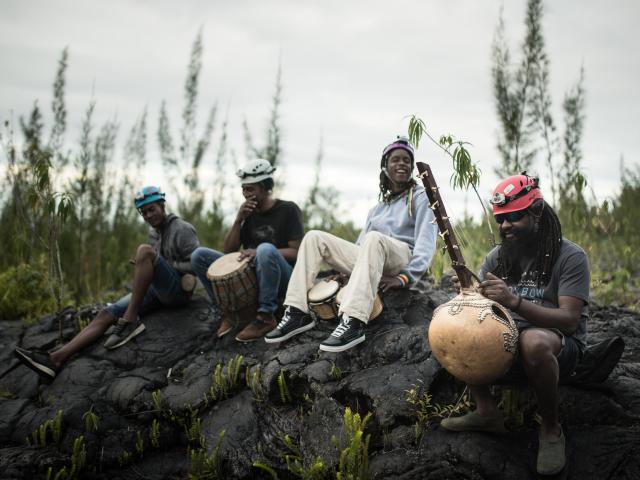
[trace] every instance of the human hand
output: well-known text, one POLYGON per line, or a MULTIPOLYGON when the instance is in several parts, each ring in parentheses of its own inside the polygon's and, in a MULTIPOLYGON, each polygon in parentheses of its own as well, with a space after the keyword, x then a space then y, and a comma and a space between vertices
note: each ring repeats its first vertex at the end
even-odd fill
POLYGON ((391 289, 402 288, 404 285, 402 281, 396 276, 383 275, 379 283, 379 289, 385 292, 391 289))
POLYGON ((237 220, 243 221, 251 215, 256 208, 257 204, 255 197, 250 197, 244 201, 240 207, 237 216, 237 220))
POLYGON ((242 261, 246 258, 251 259, 255 257, 256 255, 256 249, 245 249, 240 252, 240 257, 239 255, 238 261, 242 261))
POLYGON ((519 303, 518 296, 512 293, 509 288, 503 280, 489 272, 485 275, 485 280, 479 284, 478 289, 479 293, 509 309, 515 308, 518 303, 519 303))
POLYGON ((455 275, 451 277, 451 281, 452 281, 454 287, 457 291, 459 293, 461 292, 461 288, 460 281, 457 275, 455 275))

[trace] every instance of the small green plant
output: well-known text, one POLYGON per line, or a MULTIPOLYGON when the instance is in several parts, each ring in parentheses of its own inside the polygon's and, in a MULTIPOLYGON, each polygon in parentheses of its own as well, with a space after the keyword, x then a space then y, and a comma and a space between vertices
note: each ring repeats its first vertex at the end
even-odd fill
POLYGON ((53 467, 49 467, 47 471, 46 478, 46 480, 65 480, 69 478, 69 476, 66 467, 64 467, 61 469, 54 475, 53 471, 53 467))
POLYGON ((17 398, 15 397, 17 396, 13 393, 5 390, 0 390, 0 398, 13 399, 17 398))
POLYGON ((290 403, 292 400, 292 398, 287 385, 285 372, 282 370, 280 370, 277 379, 278 386, 280 398, 282 403, 290 403))
POLYGON ((198 415, 198 411, 195 409, 190 409, 190 417, 189 426, 185 425, 184 427, 186 436, 188 441, 190 445, 197 444, 204 448, 205 441, 205 437, 202 433, 201 424, 201 419, 198 415))
POLYGON ((529 410, 530 403, 529 400, 529 392, 524 392, 517 388, 511 388, 504 386, 500 387, 500 399, 498 403, 499 408, 503 411, 505 416, 513 426, 520 427, 524 425, 525 421, 525 412, 529 410))
POLYGON ((362 419, 359 413, 352 413, 351 409, 347 407, 344 414, 344 426, 345 442, 341 446, 336 437, 332 437, 332 441, 337 448, 341 451, 339 465, 336 474, 336 480, 369 480, 368 448, 371 434, 364 436, 364 429, 371 416, 370 412, 362 419))
POLYGON ((331 361, 330 375, 333 379, 337 381, 341 379, 343 373, 339 366, 333 361, 331 361))
POLYGON ((135 449, 139 457, 142 457, 144 453, 144 441, 140 431, 136 431, 135 449))
POLYGON ((86 464, 86 450, 83 436, 79 436, 74 440, 71 458, 71 469, 70 478, 77 478, 78 474, 83 470, 86 464))
POLYGON ((416 443, 418 443, 425 429, 429 427, 433 419, 452 415, 467 411, 471 408, 470 398, 466 389, 462 396, 456 404, 442 405, 432 403, 432 396, 427 391, 423 391, 423 387, 414 384, 411 389, 405 391, 406 395, 405 400, 412 406, 416 420, 414 427, 414 435, 416 443))
POLYGON ((151 444, 154 448, 158 448, 159 446, 160 432, 160 425, 158 420, 157 419, 153 419, 151 425, 151 427, 149 435, 151 443, 151 444))
POLYGON ((218 401, 229 397, 232 392, 237 388, 239 375, 243 360, 243 356, 238 355, 229 360, 225 366, 219 363, 216 366, 212 375, 212 384, 209 392, 211 400, 218 401))
POLYGON ((85 423, 85 430, 88 432, 96 432, 99 427, 99 419, 98 415, 93 412, 93 404, 88 411, 84 413, 82 418, 85 423))
POLYGON ((298 478, 305 480, 320 480, 326 477, 327 467, 321 457, 316 457, 310 465, 304 465, 301 453, 298 447, 292 440, 289 435, 285 435, 282 440, 290 452, 284 455, 288 471, 298 478))
POLYGON ((158 412, 163 412, 163 408, 162 404, 161 393, 160 389, 156 389, 156 390, 152 392, 152 398, 155 410, 158 412))
POLYGON ((62 432, 62 410, 58 410, 55 417, 53 419, 49 419, 44 422, 32 433, 30 437, 27 437, 27 443, 30 445, 45 447, 47 444, 49 437, 51 437, 52 442, 57 445, 60 443, 62 432))
POLYGON ((88 326, 91 320, 77 316, 75 320, 76 333, 78 333, 88 326))
POLYGON ((130 463, 132 459, 132 457, 131 453, 125 450, 122 453, 118 458, 118 463, 121 467, 126 465, 130 463))
POLYGON ((220 457, 219 452, 225 433, 224 429, 220 434, 216 446, 208 456, 204 444, 197 449, 189 449, 189 456, 191 463, 191 470, 188 475, 188 480, 215 480, 224 478, 221 471, 220 457))
POLYGON ((247 385, 250 389, 253 395, 254 401, 261 402, 265 400, 265 396, 261 381, 261 368, 258 364, 254 369, 247 367, 245 370, 245 380, 247 385))

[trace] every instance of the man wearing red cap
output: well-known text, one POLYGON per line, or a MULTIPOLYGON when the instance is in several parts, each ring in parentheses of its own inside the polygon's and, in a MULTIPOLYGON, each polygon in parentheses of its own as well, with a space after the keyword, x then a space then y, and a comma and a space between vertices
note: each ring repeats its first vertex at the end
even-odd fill
MULTIPOLYGON (((518 360, 505 378, 512 380, 525 378, 536 393, 541 420, 537 464, 538 473, 544 475, 558 474, 565 466, 565 438, 559 421, 558 408, 558 381, 572 374, 586 346, 590 272, 587 256, 581 247, 562 237, 561 227, 555 212, 544 200, 536 178, 524 174, 511 176, 498 184, 491 200, 495 220, 499 224, 502 244, 493 249, 484 260, 479 276, 484 279, 479 286, 479 292, 509 309, 520 331, 518 360)), ((477 406, 476 410, 461 417, 444 419, 441 424, 445 429, 456 431, 474 430, 500 433, 505 431, 502 416, 487 386, 470 385, 469 388, 477 406)))

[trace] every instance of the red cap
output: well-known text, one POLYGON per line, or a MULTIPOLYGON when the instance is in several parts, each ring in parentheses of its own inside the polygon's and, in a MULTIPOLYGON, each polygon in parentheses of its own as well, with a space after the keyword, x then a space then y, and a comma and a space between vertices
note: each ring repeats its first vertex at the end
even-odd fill
POLYGON ((524 171, 522 174, 511 176, 500 182, 494 190, 492 199, 490 200, 494 214, 500 214, 523 210, 527 208, 533 204, 535 200, 544 198, 540 190, 538 184, 539 182, 537 177, 529 177, 524 171))

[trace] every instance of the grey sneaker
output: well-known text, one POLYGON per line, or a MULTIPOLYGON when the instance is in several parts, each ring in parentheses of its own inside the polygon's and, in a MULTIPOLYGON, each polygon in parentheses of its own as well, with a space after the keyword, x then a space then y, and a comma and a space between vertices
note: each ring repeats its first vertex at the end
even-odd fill
POLYGON ((111 334, 105 342, 104 346, 108 349, 115 349, 129 342, 130 340, 144 331, 146 327, 138 318, 133 322, 127 322, 124 318, 119 318, 117 321, 111 334))
POLYGON ((537 472, 541 475, 555 475, 562 471, 565 465, 565 439, 562 429, 560 436, 550 435, 543 435, 539 431, 539 443, 537 461, 537 472))
POLYGON ((460 432, 463 431, 481 431, 493 433, 505 433, 504 419, 501 413, 495 416, 481 416, 475 410, 459 417, 452 417, 443 419, 440 425, 447 430, 460 432))
POLYGON ((29 350, 18 347, 16 347, 14 351, 15 356, 26 366, 42 376, 50 379, 54 379, 59 369, 50 358, 49 354, 29 350))

